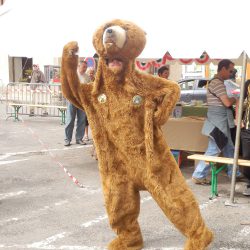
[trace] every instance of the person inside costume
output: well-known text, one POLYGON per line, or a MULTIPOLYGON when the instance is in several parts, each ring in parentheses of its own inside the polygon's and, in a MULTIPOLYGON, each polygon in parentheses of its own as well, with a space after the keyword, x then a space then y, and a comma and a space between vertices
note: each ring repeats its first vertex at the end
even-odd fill
POLYGON ((201 216, 198 204, 187 184, 165 140, 161 127, 167 120, 180 95, 180 90, 177 83, 151 75, 141 73, 135 69, 135 59, 142 51, 146 42, 145 32, 136 25, 128 21, 114 20, 99 27, 93 37, 93 43, 99 57, 97 72, 93 84, 81 85, 77 76, 78 46, 77 42, 70 42, 63 48, 62 63, 62 88, 64 96, 78 107, 84 109, 88 117, 97 153, 106 208, 111 226, 117 236, 107 247, 111 250, 138 250, 143 248, 143 241, 138 219, 140 208, 140 190, 147 190, 152 196, 169 219, 187 238, 185 250, 201 250, 206 248, 213 238, 212 232, 207 228, 201 216))

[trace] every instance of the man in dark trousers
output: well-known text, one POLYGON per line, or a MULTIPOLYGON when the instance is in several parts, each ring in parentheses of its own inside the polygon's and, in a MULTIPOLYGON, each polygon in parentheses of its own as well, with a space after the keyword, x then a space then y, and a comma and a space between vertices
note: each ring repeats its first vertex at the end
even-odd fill
MULTIPOLYGON (((247 80, 245 84, 244 99, 244 101, 247 97, 246 108, 244 115, 243 124, 244 126, 241 131, 242 154, 242 157, 247 160, 250 160, 250 80, 247 80)), ((250 197, 250 168, 248 167, 244 167, 243 166, 242 171, 244 175, 248 180, 248 183, 245 190, 243 191, 243 195, 248 196, 250 197)))
MULTIPOLYGON (((37 94, 35 91, 39 84, 47 82, 45 80, 45 78, 44 73, 41 71, 38 64, 33 64, 33 70, 31 76, 30 85, 31 91, 32 89, 31 96, 32 100, 32 104, 37 104, 38 99, 37 94)), ((31 107, 30 110, 30 116, 34 116, 34 107, 31 107)), ((46 110, 44 114, 47 114, 46 110)))

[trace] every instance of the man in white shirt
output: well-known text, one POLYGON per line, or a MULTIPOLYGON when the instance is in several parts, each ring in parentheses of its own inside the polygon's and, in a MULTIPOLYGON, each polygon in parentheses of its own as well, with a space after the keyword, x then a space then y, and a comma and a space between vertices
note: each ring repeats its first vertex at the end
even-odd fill
MULTIPOLYGON (((75 117, 77 116, 77 124, 75 136, 76 142, 76 144, 86 145, 86 142, 83 141, 84 134, 85 132, 85 128, 87 121, 86 113, 82 110, 76 107, 71 103, 67 100, 67 113, 66 117, 65 138, 65 146, 70 146, 72 138, 75 121, 75 117)), ((86 73, 87 67, 87 62, 85 61, 80 61, 78 67, 78 75, 80 82, 80 83, 85 84, 91 81, 89 77, 86 73)))
POLYGON ((85 61, 80 61, 78 67, 78 75, 80 82, 81 83, 86 84, 84 83, 89 83, 91 81, 89 76, 86 72, 87 68, 87 62, 85 61))

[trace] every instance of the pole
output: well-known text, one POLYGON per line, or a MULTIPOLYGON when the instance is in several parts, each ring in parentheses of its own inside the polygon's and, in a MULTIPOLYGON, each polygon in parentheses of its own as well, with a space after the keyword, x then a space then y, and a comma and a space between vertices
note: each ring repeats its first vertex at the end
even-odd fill
POLYGON ((246 79, 246 73, 247 59, 247 55, 245 51, 243 51, 243 60, 242 77, 240 89, 240 97, 238 115, 237 126, 235 144, 234 158, 233 165, 233 170, 231 183, 231 187, 229 204, 233 204, 234 202, 235 189, 236 179, 237 164, 238 160, 239 152, 240 141, 241 121, 243 109, 244 97, 244 87, 246 79))

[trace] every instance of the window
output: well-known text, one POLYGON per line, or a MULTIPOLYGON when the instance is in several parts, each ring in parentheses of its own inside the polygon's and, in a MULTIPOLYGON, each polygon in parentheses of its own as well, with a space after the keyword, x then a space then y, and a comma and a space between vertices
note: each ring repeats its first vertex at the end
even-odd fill
POLYGON ((182 65, 182 78, 184 79, 201 78, 205 77, 205 66, 203 65, 197 65, 194 63, 190 65, 182 65))
POLYGON ((200 89, 206 89, 208 82, 208 80, 199 80, 197 88, 200 89))
POLYGON ((195 81, 185 81, 187 82, 183 82, 180 84, 181 90, 193 90, 194 82, 195 81))

